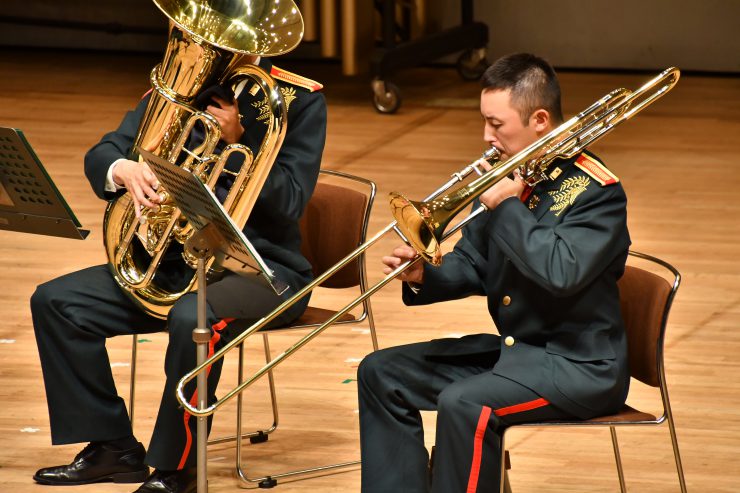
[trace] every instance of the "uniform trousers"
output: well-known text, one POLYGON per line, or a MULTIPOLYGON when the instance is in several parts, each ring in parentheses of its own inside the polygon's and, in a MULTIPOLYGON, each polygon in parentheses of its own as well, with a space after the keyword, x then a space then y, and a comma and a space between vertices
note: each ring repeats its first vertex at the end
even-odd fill
MULTIPOLYGON (((418 343, 381 350, 367 356, 358 369, 358 383, 362 469, 361 493, 499 493, 502 430, 508 425, 533 420, 568 418, 570 414, 555 407, 527 387, 492 372, 499 352, 453 357, 429 356, 430 343, 418 343), (421 418, 420 410, 437 410, 435 455, 431 475, 421 418)), ((434 341, 436 348, 441 341, 434 341)))
MULTIPOLYGON (((197 294, 190 293, 180 298, 170 310, 167 320, 161 320, 146 314, 121 290, 104 264, 69 274, 40 285, 31 298, 31 308, 49 409, 52 443, 57 444, 112 440, 132 435, 132 430, 123 399, 117 393, 105 345, 107 337, 167 331, 169 335, 164 367, 166 376, 159 411, 146 457, 146 464, 164 471, 195 466, 196 419, 180 408, 175 396, 175 389, 180 378, 196 366, 196 348, 191 334, 197 323, 197 294)), ((207 298, 222 293, 230 299, 242 299, 242 303, 226 313, 224 308, 213 309, 219 303, 207 304, 207 325, 213 330, 208 353, 216 351, 236 335, 278 305, 281 300, 269 287, 250 279, 230 274, 207 287, 207 298)), ((209 402, 213 402, 222 364, 212 364, 208 379, 209 402)), ((302 308, 297 305, 274 320, 274 325, 285 323, 301 314, 302 308)), ((185 396, 194 396, 196 384, 195 379, 185 387, 185 396)))

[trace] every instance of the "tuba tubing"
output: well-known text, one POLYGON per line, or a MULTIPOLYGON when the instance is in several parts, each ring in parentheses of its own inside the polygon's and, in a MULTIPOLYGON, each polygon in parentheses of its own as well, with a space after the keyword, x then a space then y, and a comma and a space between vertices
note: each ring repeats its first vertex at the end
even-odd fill
POLYGON ((481 205, 447 231, 450 220, 490 187, 515 170, 519 170, 526 182, 533 185, 544 179, 544 171, 549 163, 559 157, 571 157, 582 151, 586 146, 610 132, 619 124, 631 118, 674 87, 680 76, 680 70, 672 67, 662 72, 635 91, 620 89, 613 91, 504 162, 497 162, 499 155, 495 148, 490 149, 478 160, 457 173, 444 185, 422 201, 413 203, 397 193, 391 193, 391 207, 397 219, 359 246, 347 256, 250 327, 208 359, 181 378, 176 389, 176 398, 187 412, 198 417, 209 416, 318 335, 349 311, 374 294, 410 267, 423 260, 433 264, 438 253, 439 245, 487 209, 481 205), (334 315, 263 366, 249 378, 207 407, 198 408, 190 404, 184 393, 185 385, 204 372, 214 363, 282 313, 346 265, 361 255, 382 237, 391 231, 395 232, 419 253, 416 257, 400 265, 384 278, 348 304, 334 315), (441 194, 468 176, 474 171, 481 175, 476 180, 440 198, 441 194), (409 211, 409 204, 422 204, 411 214, 395 214, 399 210, 409 211), (486 161, 494 167, 485 173, 480 172, 480 160, 486 161), (419 210, 426 206, 431 209, 434 204, 436 214, 422 214, 419 210), (436 245, 437 251, 430 247, 429 237, 436 245))

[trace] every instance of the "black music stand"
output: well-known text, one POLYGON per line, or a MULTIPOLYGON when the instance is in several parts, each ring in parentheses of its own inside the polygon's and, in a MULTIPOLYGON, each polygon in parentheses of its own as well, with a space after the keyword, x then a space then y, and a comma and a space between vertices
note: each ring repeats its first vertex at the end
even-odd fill
POLYGON ((20 129, 0 127, 0 229, 52 236, 56 236, 77 239, 85 239, 90 231, 82 229, 81 225, 46 171, 20 129))
MULTIPOLYGON (((230 270, 245 276, 256 276, 270 286, 278 294, 282 294, 288 286, 276 279, 270 268, 266 265, 248 240, 232 220, 211 190, 193 174, 139 147, 140 156, 144 159, 196 231, 185 245, 186 250, 198 258, 198 284, 197 295, 198 325, 193 332, 193 339, 197 346, 197 363, 199 367, 207 358, 210 329, 206 327, 206 259, 216 256, 222 265, 229 265, 230 270)), ((198 417, 197 430, 197 493, 207 493, 207 417, 198 417)), ((202 371, 197 377, 198 409, 205 409, 207 405, 207 375, 202 371)))

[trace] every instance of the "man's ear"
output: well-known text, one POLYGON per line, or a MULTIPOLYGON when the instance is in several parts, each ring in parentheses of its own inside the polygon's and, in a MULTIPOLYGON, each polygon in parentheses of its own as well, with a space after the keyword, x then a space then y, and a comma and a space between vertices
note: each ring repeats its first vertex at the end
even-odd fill
POLYGON ((530 117, 529 124, 536 132, 540 133, 544 132, 550 128, 551 118, 549 112, 546 110, 541 108, 534 111, 530 117))

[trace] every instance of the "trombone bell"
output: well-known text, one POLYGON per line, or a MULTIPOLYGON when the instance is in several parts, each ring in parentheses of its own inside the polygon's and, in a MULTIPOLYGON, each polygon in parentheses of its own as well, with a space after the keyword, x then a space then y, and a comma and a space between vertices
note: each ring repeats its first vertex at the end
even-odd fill
POLYGON ((401 194, 392 191, 390 201, 391 212, 403 234, 410 244, 426 262, 436 265, 441 265, 441 248, 438 239, 441 235, 451 216, 442 221, 434 216, 427 202, 410 201, 401 194), (440 231, 440 223, 443 223, 440 231))
MULTIPOLYGON (((448 224, 467 204, 469 195, 464 187, 455 193, 441 196, 435 193, 426 201, 411 201, 395 191, 390 194, 390 200, 391 212, 397 223, 397 228, 411 245, 425 261, 437 266, 441 264, 441 239, 448 224)), ((470 166, 479 166, 483 161, 491 166, 498 165, 501 155, 500 151, 496 147, 491 147, 484 152, 480 159, 470 166)))

